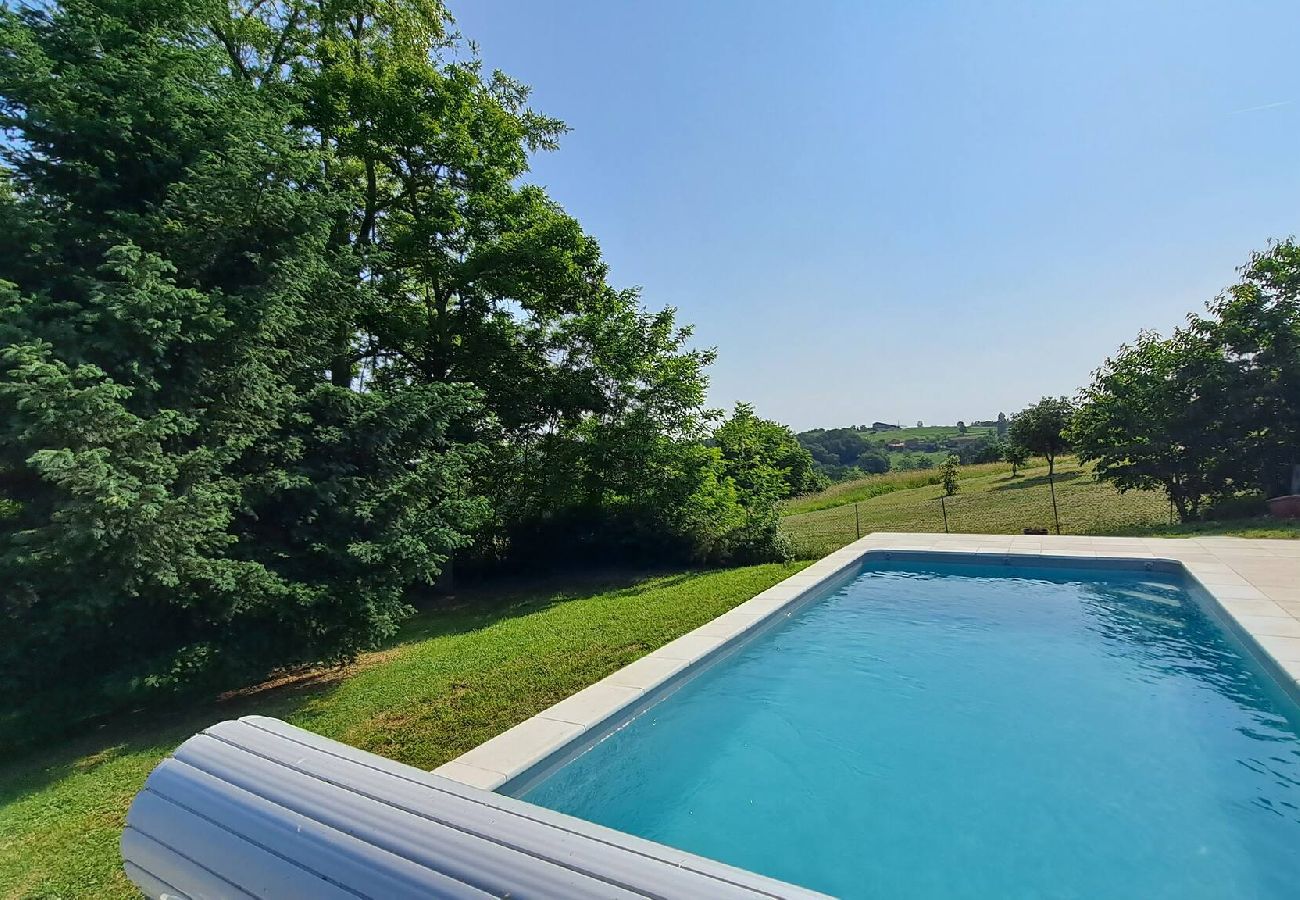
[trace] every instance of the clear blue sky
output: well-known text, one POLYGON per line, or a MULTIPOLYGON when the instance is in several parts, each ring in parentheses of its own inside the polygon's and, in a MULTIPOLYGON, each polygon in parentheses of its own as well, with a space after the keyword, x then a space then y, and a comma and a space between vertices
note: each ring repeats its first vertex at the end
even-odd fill
POLYGON ((619 0, 450 0, 463 34, 479 42, 485 61, 534 86, 534 106, 572 126, 559 151, 536 158, 532 176, 598 237, 619 286, 640 285, 648 307, 677 306, 702 345, 718 348, 710 401, 721 407, 742 399, 798 429, 882 420, 945 422, 1011 413, 1043 394, 1073 393, 1108 353, 1143 327, 1167 331, 1232 281, 1251 250, 1296 232, 1300 200, 1300 9, 1292 2, 819 2, 623 2, 619 0))

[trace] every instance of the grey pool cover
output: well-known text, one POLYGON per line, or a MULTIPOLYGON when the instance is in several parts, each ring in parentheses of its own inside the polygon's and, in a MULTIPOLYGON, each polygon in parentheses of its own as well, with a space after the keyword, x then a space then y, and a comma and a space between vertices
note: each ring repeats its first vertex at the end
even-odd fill
POLYGON ((127 873, 149 897, 318 898, 480 897, 553 898, 707 897, 712 898, 817 897, 815 893, 398 764, 269 718, 249 717, 216 725, 188 740, 154 770, 129 811, 121 847, 127 873))

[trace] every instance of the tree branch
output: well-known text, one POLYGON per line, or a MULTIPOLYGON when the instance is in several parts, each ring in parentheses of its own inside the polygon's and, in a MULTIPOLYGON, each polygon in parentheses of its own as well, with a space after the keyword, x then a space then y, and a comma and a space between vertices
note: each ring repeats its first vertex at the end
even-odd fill
POLYGON ((266 66, 265 77, 278 70, 284 61, 283 54, 288 42, 289 35, 296 29, 298 20, 302 10, 301 5, 295 3, 287 22, 281 31, 271 55, 266 66))
POLYGON ((246 65, 233 38, 215 24, 212 27, 214 33, 219 39, 226 51, 236 72, 241 78, 248 79, 249 75, 246 65))

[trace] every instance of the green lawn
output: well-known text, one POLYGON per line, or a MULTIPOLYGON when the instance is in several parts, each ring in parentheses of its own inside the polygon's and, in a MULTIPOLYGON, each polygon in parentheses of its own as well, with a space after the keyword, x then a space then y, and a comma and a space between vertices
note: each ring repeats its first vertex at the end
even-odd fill
MULTIPOLYGON (((938 483, 910 486, 894 475, 923 475, 931 473, 892 473, 833 486, 825 492, 791 501, 783 522, 801 557, 816 558, 872 531, 943 532, 945 519, 938 499, 943 492, 938 483)), ((1121 494, 1108 484, 1100 483, 1073 459, 1057 461, 1057 497, 1063 534, 1145 534, 1149 535, 1232 534, 1256 537, 1300 537, 1300 528, 1268 519, 1170 525, 1168 501, 1158 492, 1136 491, 1121 494)), ((1052 527, 1053 521, 1045 464, 1035 464, 1013 479, 1006 464, 966 467, 962 472, 959 494, 946 500, 949 531, 966 533, 1019 533, 1028 527, 1052 527)))
POLYGON ((1229 536, 1268 539, 1300 539, 1300 522, 1294 520, 1286 521, 1262 516, 1257 518, 1224 520, 1213 520, 1171 525, 1163 524, 1149 527, 1139 526, 1120 528, 1107 533, 1118 536, 1193 537, 1198 535, 1215 536, 1229 536))
POLYGON ((794 564, 640 577, 616 577, 478 590, 461 597, 455 608, 415 616, 393 648, 372 655, 345 670, 324 671, 177 714, 145 712, 112 721, 90 734, 0 765, 0 897, 135 897, 118 864, 117 843, 129 802, 155 764, 185 738, 215 721, 251 713, 274 715, 310 730, 421 768, 433 768, 723 612, 802 568, 794 564))

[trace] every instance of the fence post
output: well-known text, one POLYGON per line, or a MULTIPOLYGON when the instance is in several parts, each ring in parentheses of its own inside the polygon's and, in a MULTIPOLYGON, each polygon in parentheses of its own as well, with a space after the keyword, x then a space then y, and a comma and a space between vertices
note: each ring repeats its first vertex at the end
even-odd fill
POLYGON ((949 533, 948 516, 947 518, 945 497, 941 495, 940 500, 943 517, 945 533, 949 533))
POLYGON ((859 506, 858 502, 854 502, 855 524, 855 529, 857 538, 860 539, 862 536, 860 519, 859 506))
POLYGON ((1055 532, 1059 536, 1061 532, 1057 502, 1055 491, 1053 474, 1049 468, 1049 487, 1051 495, 1051 499, 1054 518, 1055 532))

